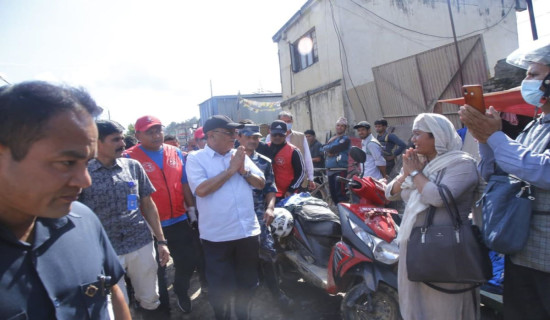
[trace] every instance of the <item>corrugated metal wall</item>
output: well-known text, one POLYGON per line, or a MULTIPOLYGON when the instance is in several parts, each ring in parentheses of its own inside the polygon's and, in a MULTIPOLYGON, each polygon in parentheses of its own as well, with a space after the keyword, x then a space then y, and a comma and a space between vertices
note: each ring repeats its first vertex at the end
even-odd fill
MULTIPOLYGON (((437 100, 447 98, 460 97, 462 84, 458 70, 458 64, 454 43, 434 49, 409 57, 390 63, 373 68, 373 72, 382 115, 387 119, 389 124, 394 126, 411 122, 417 114, 424 112, 432 112, 437 100)), ((462 72, 465 84, 481 84, 488 79, 489 72, 486 63, 484 52, 482 36, 478 35, 457 42, 462 63, 462 72)), ((456 113, 458 109, 456 105, 443 104, 440 111, 444 114, 454 123, 457 128, 462 127, 456 113)))

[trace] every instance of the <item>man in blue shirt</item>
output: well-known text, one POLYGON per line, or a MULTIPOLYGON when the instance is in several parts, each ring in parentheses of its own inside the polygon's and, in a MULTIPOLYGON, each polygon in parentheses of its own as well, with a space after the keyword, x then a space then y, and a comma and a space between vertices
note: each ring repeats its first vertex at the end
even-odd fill
POLYGON ((529 235, 526 246, 518 253, 506 256, 503 300, 505 319, 550 319, 550 153, 549 149, 550 135, 550 44, 539 40, 530 47, 518 49, 508 56, 507 62, 527 70, 527 74, 521 85, 521 94, 526 102, 542 109, 542 113, 537 119, 530 123, 516 139, 512 140, 501 131, 502 125, 500 115, 491 107, 486 115, 481 114, 471 106, 465 105, 459 111, 460 118, 467 126, 470 133, 478 140, 481 159, 479 166, 480 173, 487 180, 498 168, 531 184, 535 198, 533 205, 529 235))
POLYGON ((92 185, 86 163, 96 155, 97 130, 92 117, 99 114, 100 110, 90 96, 81 89, 56 86, 45 82, 33 81, 0 87, 0 180, 0 311, 0 319, 109 319, 107 308, 107 293, 111 288, 113 309, 116 319, 130 319, 130 314, 122 292, 116 284, 124 273, 115 253, 98 219, 90 209, 76 201, 81 190, 92 185))
POLYGON ((388 176, 391 174, 392 170, 395 165, 395 158, 399 156, 403 153, 406 148, 406 144, 394 134, 387 132, 388 122, 384 119, 379 119, 374 122, 375 130, 377 134, 377 139, 380 143, 383 149, 383 156, 386 161, 386 166, 385 171, 388 176))
MULTIPOLYGON (((153 116, 142 116, 135 123, 136 137, 141 143, 125 151, 128 157, 138 160, 142 165, 156 190, 151 196, 158 210, 163 232, 167 240, 167 244, 174 262, 175 271, 174 282, 174 291, 177 297, 177 306, 182 312, 187 313, 191 312, 192 306, 188 292, 190 284, 190 279, 196 267, 198 255, 193 244, 193 232, 189 220, 196 219, 194 201, 187 180, 183 155, 180 149, 164 143, 164 135, 161 121, 153 116)), ((165 267, 161 266, 159 270, 159 286, 161 307, 169 310, 169 304, 166 283, 165 267)))
POLYGON ((347 118, 341 117, 336 121, 336 135, 331 138, 323 147, 322 149, 326 154, 325 167, 326 165, 329 184, 329 189, 333 203, 336 205, 338 203, 346 200, 346 196, 344 186, 341 182, 336 179, 337 176, 345 177, 347 173, 348 159, 348 154, 351 142, 348 135, 345 134, 348 127, 347 118))

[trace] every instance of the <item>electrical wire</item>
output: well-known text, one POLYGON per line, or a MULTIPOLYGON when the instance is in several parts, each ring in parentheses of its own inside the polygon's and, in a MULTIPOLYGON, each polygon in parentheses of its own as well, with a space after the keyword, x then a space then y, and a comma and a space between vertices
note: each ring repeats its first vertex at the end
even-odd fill
POLYGON ((344 91, 349 104, 352 105, 351 101, 348 94, 347 89, 345 78, 346 72, 351 84, 354 91, 360 104, 366 120, 367 117, 366 112, 361 98, 353 81, 349 71, 349 66, 347 58, 347 54, 345 50, 344 42, 343 41, 335 19, 334 13, 334 9, 333 5, 332 0, 329 0, 329 5, 330 5, 332 21, 339 43, 339 51, 340 63, 342 68, 342 72, 344 76, 344 91), (342 59, 342 52, 344 57, 345 63, 342 59))
MULTIPOLYGON (((442 39, 452 39, 452 36, 443 36, 431 34, 426 33, 411 29, 401 26, 382 17, 377 14, 371 10, 358 3, 354 0, 349 0, 353 3, 360 8, 364 10, 373 15, 379 19, 398 28, 411 32, 431 37, 442 39)), ((465 37, 474 33, 483 32, 491 29, 501 23, 510 13, 514 7, 516 1, 512 0, 512 4, 508 10, 505 15, 502 16, 497 22, 490 26, 476 30, 457 36, 459 38, 465 37)))

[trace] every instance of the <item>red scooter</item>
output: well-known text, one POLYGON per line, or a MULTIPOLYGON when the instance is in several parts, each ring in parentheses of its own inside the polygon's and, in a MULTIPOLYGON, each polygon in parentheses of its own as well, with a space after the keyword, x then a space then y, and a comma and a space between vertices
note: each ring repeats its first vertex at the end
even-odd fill
MULTIPOLYGON (((397 215, 397 210, 384 207, 387 203, 384 193, 384 185, 371 177, 364 177, 360 174, 349 179, 339 178, 347 182, 348 189, 359 198, 358 204, 344 203, 338 204, 338 212, 340 217, 342 232, 342 240, 335 245, 331 253, 328 274, 328 293, 346 292, 341 307, 343 319, 400 319, 397 291, 397 264, 399 256, 399 250, 395 239, 397 235, 398 228, 391 215, 397 215)), ((366 159, 366 154, 359 147, 352 147, 349 154, 356 163, 363 164, 366 159)))
MULTIPOLYGON (((292 272, 299 274, 304 280, 332 294, 345 293, 341 306, 342 319, 400 319, 397 295, 397 274, 398 248, 395 240, 398 228, 390 215, 397 214, 397 210, 384 208, 386 202, 382 184, 369 177, 355 176, 351 179, 342 178, 353 193, 359 197, 359 204, 338 203, 338 216, 330 211, 328 207, 316 209, 313 204, 304 204, 297 206, 298 210, 291 208, 293 218, 293 226, 290 235, 278 239, 282 252, 280 262, 288 272, 289 264, 292 272)), ((358 163, 364 163, 366 155, 360 148, 353 147, 349 155, 358 163)))

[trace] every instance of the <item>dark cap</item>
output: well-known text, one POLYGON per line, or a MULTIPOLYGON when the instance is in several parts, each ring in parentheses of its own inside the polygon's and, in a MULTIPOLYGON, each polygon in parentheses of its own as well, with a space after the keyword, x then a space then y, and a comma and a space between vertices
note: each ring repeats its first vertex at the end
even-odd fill
POLYGON ((254 124, 246 124, 245 123, 244 128, 240 129, 239 134, 247 136, 262 136, 262 135, 259 131, 259 126, 254 124))
POLYGON ((217 128, 222 128, 230 130, 235 129, 240 129, 244 127, 244 125, 242 124, 236 123, 228 117, 224 115, 215 115, 211 117, 205 122, 205 123, 203 127, 203 131, 206 135, 207 132, 217 128))
POLYGON ((280 120, 276 120, 272 122, 270 128, 270 134, 281 134, 285 135, 287 131, 287 126, 285 122, 280 120))
POLYGON ((142 132, 146 131, 153 126, 158 125, 162 125, 161 121, 157 118, 156 117, 147 115, 147 116, 140 117, 136 122, 134 127, 136 131, 142 132))
POLYGON ((369 122, 365 121, 360 121, 360 122, 352 128, 357 129, 359 129, 357 128, 363 127, 367 129, 371 129, 369 128, 371 127, 369 122))

